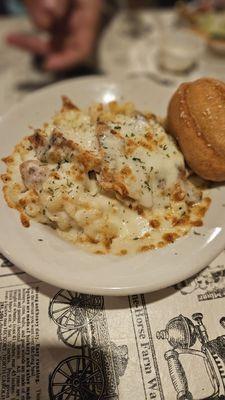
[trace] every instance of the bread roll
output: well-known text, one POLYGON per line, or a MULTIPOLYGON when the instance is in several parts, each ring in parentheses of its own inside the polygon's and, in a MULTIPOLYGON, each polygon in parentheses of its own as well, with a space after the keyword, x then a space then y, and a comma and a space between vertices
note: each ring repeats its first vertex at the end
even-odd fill
POLYGON ((225 83, 215 79, 209 78, 203 78, 189 83, 183 83, 174 94, 171 99, 168 107, 167 118, 167 128, 170 134, 174 136, 177 140, 186 161, 192 170, 201 177, 208 180, 219 182, 225 180, 225 83))

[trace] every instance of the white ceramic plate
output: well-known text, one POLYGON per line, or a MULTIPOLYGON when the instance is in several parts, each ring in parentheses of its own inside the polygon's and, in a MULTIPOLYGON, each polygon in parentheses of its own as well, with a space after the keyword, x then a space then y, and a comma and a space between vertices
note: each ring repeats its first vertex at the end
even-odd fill
MULTIPOLYGON (((153 291, 176 283, 194 274, 214 259, 223 249, 225 245, 225 188, 222 186, 211 190, 212 204, 206 217, 204 227, 194 229, 202 235, 197 235, 193 232, 162 249, 131 256, 120 257, 95 255, 86 253, 57 237, 54 231, 44 226, 34 222, 29 229, 22 228, 18 214, 15 210, 9 209, 5 203, 1 191, 0 198, 0 248, 3 254, 23 270, 36 277, 57 286, 86 293, 106 295, 123 295, 153 291)), ((13 146, 25 135, 29 133, 28 126, 38 127, 51 116, 60 107, 60 96, 64 94, 70 96, 80 107, 85 106, 94 101, 100 101, 107 102, 114 99, 134 101, 139 109, 151 110, 156 113, 165 115, 168 100, 171 95, 170 90, 146 80, 127 81, 115 82, 105 78, 89 77, 91 78, 69 80, 46 88, 36 92, 15 107, 0 121, 0 157, 6 156, 11 153, 13 146)), ((4 171, 3 162, 0 171, 4 171)))

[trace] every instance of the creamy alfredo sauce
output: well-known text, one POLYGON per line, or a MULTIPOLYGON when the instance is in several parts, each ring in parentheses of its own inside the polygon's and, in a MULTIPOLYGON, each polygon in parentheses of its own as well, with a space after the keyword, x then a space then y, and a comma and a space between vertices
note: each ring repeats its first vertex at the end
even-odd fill
POLYGON ((201 191, 197 190, 187 179, 183 157, 172 138, 166 134, 163 128, 153 116, 134 113, 130 115, 118 113, 104 120, 104 115, 93 123, 89 114, 74 110, 68 110, 57 114, 52 121, 32 137, 24 139, 17 147, 8 166, 7 174, 12 179, 6 183, 5 196, 7 201, 21 212, 22 220, 28 224, 26 219, 33 218, 56 229, 60 236, 96 253, 111 253, 121 255, 162 247, 188 232, 192 226, 201 225, 201 220, 209 204, 209 199, 201 199, 201 191))

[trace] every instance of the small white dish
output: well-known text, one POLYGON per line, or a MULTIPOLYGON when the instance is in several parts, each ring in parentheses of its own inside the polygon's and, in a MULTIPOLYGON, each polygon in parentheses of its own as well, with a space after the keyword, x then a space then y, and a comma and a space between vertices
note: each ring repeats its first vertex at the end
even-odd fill
POLYGON ((180 29, 171 29, 169 30, 163 30, 160 39, 160 44, 158 52, 158 62, 160 67, 168 71, 176 73, 183 73, 189 70, 195 66, 198 62, 205 48, 205 44, 203 40, 199 37, 188 30, 180 29))
MULTIPOLYGON (((223 249, 225 245, 225 187, 221 186, 210 190, 212 203, 206 216, 203 227, 197 228, 188 235, 161 249, 132 256, 117 257, 108 255, 104 256, 91 254, 81 251, 75 246, 60 239, 53 230, 40 224, 33 222, 28 230, 20 224, 18 213, 7 206, 0 190, 0 249, 5 256, 26 272, 44 281, 57 286, 86 293, 106 295, 124 295, 154 291, 176 283, 196 273, 214 259, 223 249)), ((116 99, 120 101, 128 100, 134 102, 139 109, 150 110, 160 115, 165 115, 168 101, 172 93, 170 89, 163 87, 144 79, 116 81, 105 78, 89 77, 91 78, 75 79, 56 84, 36 92, 28 97, 11 110, 0 122, 1 157, 10 154, 14 145, 25 135, 29 133, 29 126, 38 127, 51 116, 60 106, 60 95, 68 95, 78 105, 82 107, 88 105, 92 102, 106 102, 116 99)), ((3 163, 1 163, 1 173, 5 170, 3 163)))

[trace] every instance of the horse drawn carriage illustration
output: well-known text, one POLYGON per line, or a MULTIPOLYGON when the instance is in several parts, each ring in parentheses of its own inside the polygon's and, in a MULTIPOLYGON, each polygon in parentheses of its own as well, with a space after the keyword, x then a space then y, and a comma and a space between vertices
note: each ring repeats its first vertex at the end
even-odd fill
MULTIPOLYGON (((164 330, 158 331, 156 335, 158 339, 166 339, 172 348, 165 352, 164 356, 168 364, 169 373, 175 390, 177 394, 177 400, 207 400, 212 399, 221 400, 225 400, 225 336, 223 335, 211 340, 209 338, 206 327, 203 322, 203 313, 193 313, 192 320, 182 315, 172 318, 167 324, 164 330)), ((220 323, 223 328, 225 327, 225 318, 221 317, 220 323)))
POLYGON ((110 340, 106 315, 104 307, 104 298, 100 296, 81 294, 65 290, 60 290, 51 301, 49 307, 49 315, 54 322, 58 326, 57 332, 59 339, 66 345, 73 349, 74 354, 60 362, 51 374, 49 378, 49 395, 51 400, 94 400, 107 399, 114 400, 118 399, 118 391, 119 379, 125 372, 128 361, 128 349, 126 345, 118 346, 110 340))

